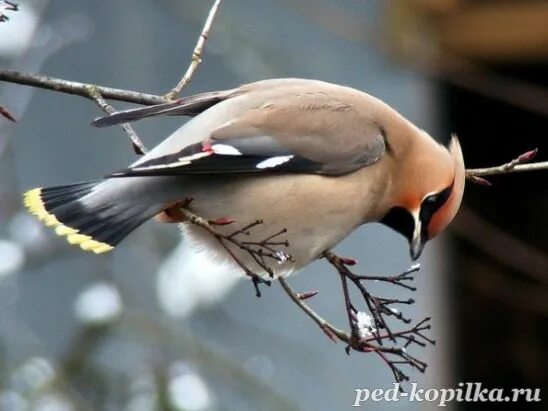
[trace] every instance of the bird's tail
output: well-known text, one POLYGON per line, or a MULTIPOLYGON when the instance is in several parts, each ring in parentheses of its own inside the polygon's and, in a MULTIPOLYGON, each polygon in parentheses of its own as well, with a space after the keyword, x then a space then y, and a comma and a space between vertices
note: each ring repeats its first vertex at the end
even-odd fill
POLYGON ((70 244, 78 245, 84 250, 99 254, 109 251, 131 232, 147 220, 161 211, 161 206, 142 205, 135 201, 124 200, 122 196, 104 195, 104 191, 101 187, 106 183, 102 181, 93 181, 61 186, 42 188, 36 188, 25 193, 24 198, 24 204, 31 213, 35 215, 48 226, 54 228, 56 234, 65 237, 70 244))

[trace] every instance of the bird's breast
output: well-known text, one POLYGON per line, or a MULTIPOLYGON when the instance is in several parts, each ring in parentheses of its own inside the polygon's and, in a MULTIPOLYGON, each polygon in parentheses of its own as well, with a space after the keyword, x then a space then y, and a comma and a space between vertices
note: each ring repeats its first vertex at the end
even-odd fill
MULTIPOLYGON (((217 227, 219 231, 229 235, 258 220, 263 221, 233 238, 238 241, 253 244, 256 249, 267 254, 290 255, 294 261, 282 261, 285 259, 265 258, 271 268, 278 274, 288 273, 299 270, 318 257, 322 252, 335 246, 361 224, 375 220, 377 216, 378 196, 385 186, 371 166, 371 171, 362 170, 345 176, 331 177, 312 175, 287 175, 248 177, 225 177, 203 178, 189 185, 188 197, 194 198, 190 206, 194 212, 208 219, 227 218, 235 222, 229 225, 217 227), (268 243, 264 244, 265 239, 281 232, 268 243)), ((199 227, 186 226, 185 231, 187 236, 192 237, 194 242, 210 248, 213 253, 222 259, 228 255, 218 241, 199 227)), ((235 254, 253 268, 261 271, 252 253, 229 241, 228 245, 235 254)))

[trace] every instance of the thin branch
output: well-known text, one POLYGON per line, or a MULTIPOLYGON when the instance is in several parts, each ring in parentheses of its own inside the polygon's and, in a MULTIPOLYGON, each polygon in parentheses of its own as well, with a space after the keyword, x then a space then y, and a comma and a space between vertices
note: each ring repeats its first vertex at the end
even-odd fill
MULTIPOLYGON (((350 294, 348 286, 347 278, 344 274, 339 271, 339 275, 341 282, 346 311, 347 311, 347 316, 350 328, 350 335, 352 340, 358 339, 360 335, 360 331, 356 319, 357 311, 354 307, 351 301, 350 294)), ((350 343, 347 347, 347 352, 348 354, 351 345, 350 343)))
MULTIPOLYGON (((413 300, 403 300, 375 297, 363 286, 362 281, 384 281, 394 284, 413 279, 408 274, 419 270, 417 265, 399 275, 388 277, 355 275, 345 266, 355 264, 354 260, 342 258, 328 251, 321 255, 336 267, 342 282, 351 334, 339 329, 324 319, 305 303, 305 299, 313 297, 316 293, 296 293, 282 276, 278 278, 281 286, 294 303, 310 317, 333 342, 342 341, 347 344, 346 351, 374 352, 389 366, 397 382, 406 381, 410 379, 400 366, 406 365, 423 373, 426 367, 425 363, 407 353, 406 347, 412 344, 424 346, 435 342, 421 332, 430 329, 429 318, 417 323, 414 327, 397 332, 393 332, 389 329, 384 317, 391 316, 407 324, 411 321, 407 319, 396 309, 392 308, 392 304, 414 304, 413 300), (348 288, 348 281, 353 284, 360 290, 369 310, 373 316, 377 329, 366 333, 359 329, 357 318, 358 311, 352 302, 348 288), (385 340, 389 341, 393 345, 384 345, 385 340), (403 346, 396 345, 399 341, 403 342, 403 346), (386 333, 380 333, 381 328, 386 333)), ((282 230, 275 234, 268 236, 263 241, 241 241, 239 237, 249 235, 251 230, 264 222, 260 220, 253 222, 229 234, 225 234, 216 229, 216 225, 224 226, 234 223, 232 219, 222 218, 215 220, 206 220, 187 209, 193 199, 189 199, 177 205, 182 214, 187 221, 204 229, 214 237, 245 274, 251 278, 256 291, 257 297, 261 296, 259 284, 271 285, 270 281, 265 280, 246 265, 232 250, 231 245, 249 253, 263 270, 273 276, 273 272, 266 263, 264 257, 268 257, 277 262, 291 260, 291 256, 283 253, 283 258, 271 245, 287 247, 289 243, 285 241, 273 241, 287 230, 282 230)))
POLYGON ((482 176, 504 174, 531 171, 548 170, 548 161, 544 161, 542 162, 537 162, 529 164, 522 164, 508 167, 508 163, 498 166, 486 168, 472 169, 467 169, 467 177, 472 176, 482 176))
MULTIPOLYGON (((192 200, 188 200, 180 205, 180 211, 189 222, 203 228, 213 236, 230 256, 233 260, 252 281, 256 292, 257 297, 261 297, 260 284, 271 286, 271 281, 266 280, 247 266, 233 251, 230 246, 235 247, 246 252, 262 270, 273 278, 274 274, 273 270, 267 264, 266 259, 270 259, 278 263, 293 260, 290 255, 282 251, 276 250, 271 247, 271 240, 286 232, 283 230, 274 235, 271 235, 261 241, 253 242, 239 241, 238 236, 246 236, 250 234, 249 230, 259 225, 263 224, 263 220, 258 220, 244 227, 229 234, 223 234, 213 226, 216 225, 228 225, 234 221, 222 219, 209 221, 193 213, 186 208, 192 200)), ((280 242, 285 247, 289 246, 287 242, 280 242)))
POLYGON ((80 96, 88 99, 93 100, 89 93, 89 87, 95 87, 104 99, 120 101, 144 105, 153 105, 168 102, 165 98, 161 96, 128 90, 100 86, 88 83, 84 83, 72 81, 41 75, 20 72, 13 70, 0 70, 0 81, 8 82, 60 92, 80 96))
POLYGON ((0 107, 0 115, 9 120, 16 123, 17 121, 13 116, 5 107, 1 106, 0 107))
MULTIPOLYGON (((409 380, 408 376, 401 368, 401 366, 408 366, 421 372, 426 370, 427 364, 407 352, 407 347, 413 344, 423 347, 427 344, 435 344, 435 341, 424 335, 423 332, 431 328, 429 316, 427 317, 411 328, 401 331, 392 333, 385 333, 364 338, 354 331, 348 333, 335 327, 329 322, 316 313, 313 309, 300 298, 300 294, 294 291, 286 280, 282 276, 278 280, 283 289, 293 302, 313 320, 326 335, 334 342, 341 341, 347 344, 347 354, 352 350, 357 352, 370 353, 375 353, 383 360, 392 371, 395 381, 400 382, 409 380), (383 345, 379 343, 385 340, 389 340, 395 342, 399 340, 403 342, 403 346, 391 345, 383 345)), ((351 319, 351 328, 356 327, 354 326, 351 319)))
POLYGON ((293 302, 307 314, 322 330, 332 341, 336 342, 338 339, 347 343, 351 340, 351 336, 347 333, 335 327, 324 319, 308 306, 300 296, 300 294, 295 292, 283 277, 279 277, 278 280, 283 289, 293 302))
MULTIPOLYGON (((139 155, 145 154, 148 151, 140 138, 136 133, 132 126, 128 123, 122 123, 121 126, 131 140, 135 153, 139 155)), ((89 94, 92 98, 102 110, 108 114, 112 114, 117 111, 104 100, 96 86, 91 86, 88 88, 89 94)))
POLYGON ((19 10, 19 6, 15 3, 7 0, 2 0, 4 1, 0 1, 0 22, 5 22, 9 20, 9 17, 4 13, 7 11, 17 11, 19 10))
MULTIPOLYGON (((103 99, 127 102, 144 105, 152 105, 164 103, 168 101, 165 97, 157 95, 116 88, 113 88, 86 83, 77 82, 46 76, 20 72, 12 70, 0 70, 0 81, 2 81, 35 87, 69 94, 76 95, 96 101, 89 91, 91 89, 95 89, 103 99)), ((544 170, 548 169, 548 161, 526 164, 522 163, 530 161, 537 150, 534 150, 523 154, 515 159, 505 164, 493 167, 473 169, 468 169, 466 172, 467 179, 473 182, 481 184, 491 184, 486 180, 481 176, 513 173, 517 172, 534 171, 544 170)))
POLYGON ((202 60, 203 49, 215 18, 219 10, 223 0, 216 0, 211 8, 192 55, 192 60, 180 82, 166 95, 162 96, 122 89, 113 88, 72 81, 46 76, 20 72, 12 70, 0 70, 0 81, 8 82, 56 91, 88 98, 96 101, 95 97, 89 94, 89 89, 94 88, 104 99, 122 101, 144 105, 152 105, 165 103, 174 98, 191 80, 202 60))
POLYGON ((216 0, 210 9, 209 13, 192 54, 191 62, 182 78, 179 82, 170 92, 165 95, 166 99, 170 100, 174 99, 191 80, 198 67, 202 61, 202 55, 204 47, 213 23, 223 1, 224 0, 216 0))
POLYGON ((407 289, 411 291, 415 291, 418 289, 415 287, 402 282, 405 281, 413 281, 415 277, 411 277, 410 274, 417 272, 420 268, 420 264, 415 264, 403 272, 395 276, 383 276, 361 275, 356 275, 355 278, 362 280, 366 280, 389 283, 407 289))
POLYGON ((545 170, 548 169, 548 161, 525 164, 532 160, 536 156, 538 149, 532 150, 522 154, 510 161, 501 165, 487 168, 469 169, 466 170, 466 174, 467 178, 474 182, 477 182, 483 184, 488 181, 476 181, 478 177, 493 175, 506 174, 519 172, 545 170))

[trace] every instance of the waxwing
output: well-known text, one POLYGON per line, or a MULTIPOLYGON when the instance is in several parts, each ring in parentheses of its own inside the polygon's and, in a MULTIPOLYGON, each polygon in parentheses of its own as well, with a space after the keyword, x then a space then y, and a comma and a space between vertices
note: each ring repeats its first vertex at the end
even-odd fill
MULTIPOLYGON (((265 222, 249 232, 246 241, 259 241, 284 229, 292 260, 281 259, 272 267, 275 275, 286 275, 299 270, 341 241, 360 225, 370 222, 381 222, 405 236, 409 242, 411 257, 417 260, 426 241, 440 233, 453 219, 460 205, 464 189, 465 171, 461 149, 455 136, 446 148, 379 99, 355 89, 314 80, 296 79, 271 79, 248 84, 229 90, 204 93, 165 104, 120 112, 95 120, 94 125, 101 127, 161 115, 177 115, 193 117, 159 145, 128 167, 95 181, 31 190, 25 194, 24 203, 31 212, 71 243, 98 254, 109 251, 141 224, 157 215, 164 221, 180 222, 184 239, 190 246, 208 250, 210 258, 232 265, 229 255, 212 236, 201 227, 186 222, 176 211, 183 201, 193 213, 212 220, 223 218, 234 220, 233 224, 218 227, 219 231, 229 233, 259 219, 265 222)), ((246 266, 261 274, 265 272, 249 254, 235 246, 231 250, 246 266)))

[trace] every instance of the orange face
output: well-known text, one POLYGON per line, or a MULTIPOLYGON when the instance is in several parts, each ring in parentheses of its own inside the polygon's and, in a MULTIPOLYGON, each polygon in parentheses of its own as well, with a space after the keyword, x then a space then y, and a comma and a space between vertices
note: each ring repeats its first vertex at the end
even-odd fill
POLYGON ((464 164, 461 150, 457 138, 453 137, 447 150, 440 146, 430 146, 431 150, 421 150, 415 162, 412 163, 412 168, 405 176, 405 189, 398 201, 383 218, 381 222, 399 232, 409 240, 411 256, 414 260, 419 257, 426 242, 443 231, 455 216, 460 206, 464 190, 465 174, 464 164))
POLYGON ((449 147, 449 151, 453 160, 455 173, 454 176, 453 185, 448 198, 444 204, 433 213, 427 226, 427 236, 429 240, 443 231, 453 219, 457 213, 461 203, 464 191, 465 177, 465 170, 461 148, 457 138, 453 137, 449 147))

